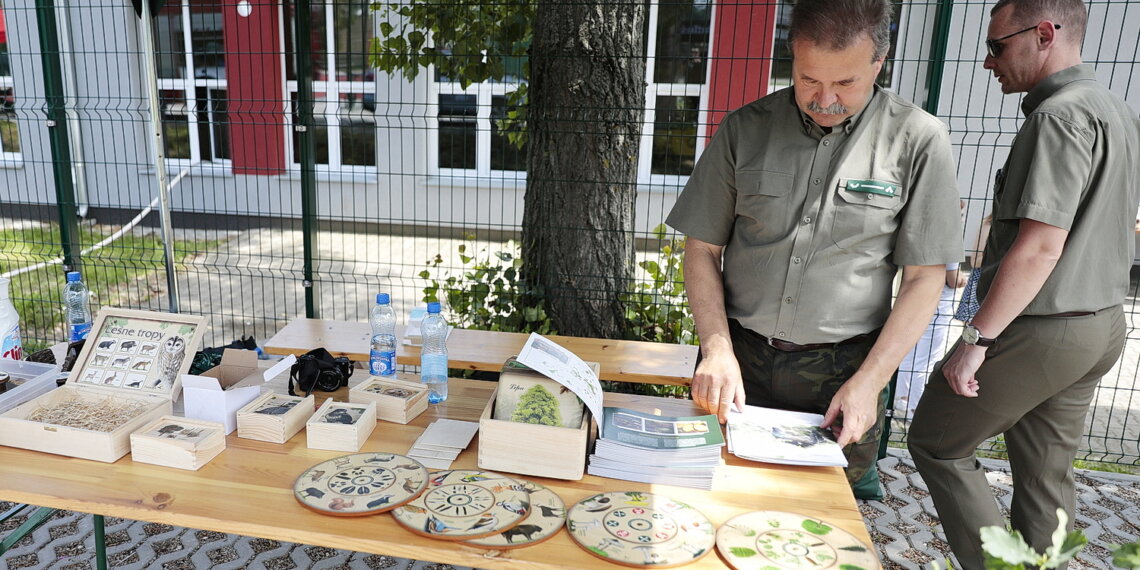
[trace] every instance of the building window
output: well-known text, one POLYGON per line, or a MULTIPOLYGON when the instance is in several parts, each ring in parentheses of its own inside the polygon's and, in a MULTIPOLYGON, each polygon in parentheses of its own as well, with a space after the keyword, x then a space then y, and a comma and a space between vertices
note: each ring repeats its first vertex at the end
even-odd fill
POLYGON ((4 1, 0 0, 0 162, 21 159, 21 151, 18 124, 16 120, 15 107, 15 87, 12 74, 9 56, 7 28, 4 11, 4 1))
POLYGON ((508 58, 503 81, 488 81, 470 85, 465 90, 459 83, 435 72, 435 80, 438 132, 435 147, 437 154, 436 164, 440 174, 450 175, 505 176, 521 177, 526 169, 526 148, 514 144, 501 129, 501 123, 510 110, 507 96, 522 83, 524 61, 508 58))
MULTIPOLYGON (((310 11, 312 72, 314 98, 315 148, 318 164, 325 164, 331 168, 374 167, 376 163, 377 141, 375 123, 376 92, 374 71, 367 62, 374 29, 369 0, 351 0, 343 2, 312 3, 310 11)), ((285 57, 287 85, 293 111, 293 121, 297 123, 297 71, 291 57, 285 57)), ((294 53, 292 3, 287 6, 289 16, 285 34, 286 54, 294 53)), ((299 163, 297 138, 293 135, 293 163, 299 163)))
POLYGON ((649 59, 647 67, 646 128, 642 146, 639 181, 657 183, 667 182, 679 183, 680 178, 691 174, 703 137, 698 137, 698 126, 704 124, 703 110, 708 96, 708 65, 710 49, 712 3, 707 0, 672 0, 651 4, 649 14, 650 33, 647 38, 649 59))
POLYGON ((222 12, 224 5, 221 0, 184 0, 180 2, 167 2, 155 19, 156 62, 165 147, 164 152, 168 159, 195 162, 227 163, 230 155, 227 115, 227 92, 222 12))

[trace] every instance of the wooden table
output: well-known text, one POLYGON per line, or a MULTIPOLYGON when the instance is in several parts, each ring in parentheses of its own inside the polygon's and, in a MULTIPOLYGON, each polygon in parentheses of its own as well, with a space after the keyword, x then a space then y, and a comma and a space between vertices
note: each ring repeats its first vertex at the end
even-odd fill
MULTIPOLYGON (((568 349, 585 361, 599 362, 601 366, 600 379, 605 380, 659 384, 688 385, 696 367, 697 346, 636 341, 614 340, 549 335, 550 339, 568 349)), ((345 356, 355 361, 368 361, 371 332, 368 323, 300 318, 289 323, 265 343, 264 351, 280 355, 301 354, 318 347, 324 347, 335 356, 345 356)), ((518 354, 528 338, 529 334, 459 329, 454 329, 448 339, 449 367, 498 372, 507 359, 518 354)), ((407 365, 419 365, 419 348, 400 343, 397 350, 397 363, 407 365)), ((403 338, 403 327, 398 327, 397 336, 403 338)))
MULTIPOLYGON (((484 568, 620 568, 586 553, 563 531, 542 544, 503 552, 418 536, 400 526, 387 514, 358 518, 327 517, 304 508, 293 498, 292 485, 297 476, 313 465, 344 453, 307 449, 303 431, 283 445, 228 436, 226 450, 199 471, 186 471, 133 462, 128 455, 112 465, 0 446, 0 500, 11 501, 241 535, 484 568)), ((527 477, 554 490, 569 506, 586 497, 605 491, 646 491, 664 494, 694 506, 718 526, 733 516, 755 510, 785 510, 821 518, 853 533, 870 546, 870 539, 841 468, 781 466, 746 462, 726 454, 711 491, 638 483, 588 476, 577 482, 527 477)), ((452 379, 450 400, 429 409, 407 426, 382 421, 361 450, 406 453, 423 428, 438 417, 476 421, 495 384, 488 382, 452 379)), ((680 415, 694 412, 690 401, 607 393, 607 404, 680 415)), ((477 439, 454 463, 452 468, 476 468, 477 439)), ((724 568, 723 563, 713 552, 687 568, 724 568)), ((343 398, 344 389, 333 397, 343 398)))

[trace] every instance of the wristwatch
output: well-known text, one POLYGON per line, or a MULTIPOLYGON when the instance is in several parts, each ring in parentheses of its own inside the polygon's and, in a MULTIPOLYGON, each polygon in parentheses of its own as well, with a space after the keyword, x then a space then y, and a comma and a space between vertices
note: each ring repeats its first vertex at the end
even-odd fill
POLYGON ((961 335, 962 340, 966 344, 987 347, 994 345, 997 339, 984 337, 977 327, 976 327, 971 323, 965 325, 961 335))

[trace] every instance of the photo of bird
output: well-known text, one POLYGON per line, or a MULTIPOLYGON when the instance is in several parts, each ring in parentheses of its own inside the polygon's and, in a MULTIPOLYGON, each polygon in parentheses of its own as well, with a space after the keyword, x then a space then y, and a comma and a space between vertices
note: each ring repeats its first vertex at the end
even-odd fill
POLYGON ((448 525, 434 516, 429 516, 425 522, 423 529, 426 532, 432 534, 445 534, 451 531, 459 530, 459 528, 448 525))
POLYGON ((510 512, 520 515, 525 515, 529 510, 529 504, 519 501, 504 501, 496 502, 496 505, 510 512))
POLYGON ((498 520, 494 514, 485 513, 466 530, 484 530, 489 531, 497 526, 498 520))
POLYGON ((175 378, 186 354, 186 340, 180 336, 172 336, 163 341, 157 360, 158 374, 149 387, 167 389, 173 386, 175 378))

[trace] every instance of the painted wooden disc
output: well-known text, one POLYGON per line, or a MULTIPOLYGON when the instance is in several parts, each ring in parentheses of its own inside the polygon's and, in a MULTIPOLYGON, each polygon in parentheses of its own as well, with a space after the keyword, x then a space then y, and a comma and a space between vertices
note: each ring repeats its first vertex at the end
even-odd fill
POLYGON ((565 503, 555 492, 537 483, 526 481, 520 481, 529 492, 531 511, 517 526, 483 538, 465 541, 471 544, 489 548, 508 549, 532 545, 545 541, 559 532, 564 525, 566 517, 565 503))
POLYGON ((670 567, 691 563, 712 551, 715 544, 715 528, 705 516, 690 506, 661 495, 639 492, 608 492, 589 497, 574 505, 567 514, 567 526, 573 540, 589 553, 613 563, 636 567, 670 567))
POLYGON ((438 539, 459 541, 495 535, 519 525, 531 509, 529 493, 523 484, 516 480, 496 473, 478 470, 452 470, 432 473, 426 492, 391 513, 399 523, 415 533, 438 539))
POLYGON ((772 568, 794 570, 816 570, 839 567, 849 570, 868 570, 881 568, 875 551, 850 533, 825 521, 793 513, 774 511, 754 511, 733 518, 722 525, 716 535, 717 547, 724 560, 737 570, 772 568))
POLYGON ((426 468, 416 460, 400 455, 389 453, 360 453, 338 457, 315 465, 300 475, 294 484, 294 495, 303 506, 320 513, 335 516, 365 516, 384 512, 405 504, 421 494, 427 485, 429 474, 426 468))

